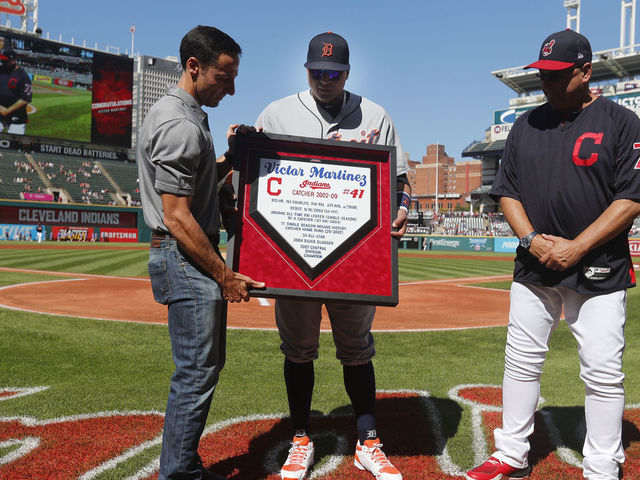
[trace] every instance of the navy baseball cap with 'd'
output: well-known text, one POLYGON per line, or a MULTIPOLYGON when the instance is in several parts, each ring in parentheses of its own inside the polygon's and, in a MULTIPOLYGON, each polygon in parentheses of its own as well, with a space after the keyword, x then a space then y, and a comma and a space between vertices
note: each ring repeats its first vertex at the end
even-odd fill
POLYGON ((307 61, 304 65, 307 69, 345 71, 350 69, 349 58, 349 50, 347 42, 344 38, 337 34, 330 32, 317 35, 310 40, 307 57, 307 61))
POLYGON ((591 63, 592 59, 592 51, 589 41, 582 35, 569 29, 551 34, 547 37, 542 44, 538 61, 525 66, 524 68, 536 68, 544 70, 563 70, 577 64, 591 63))

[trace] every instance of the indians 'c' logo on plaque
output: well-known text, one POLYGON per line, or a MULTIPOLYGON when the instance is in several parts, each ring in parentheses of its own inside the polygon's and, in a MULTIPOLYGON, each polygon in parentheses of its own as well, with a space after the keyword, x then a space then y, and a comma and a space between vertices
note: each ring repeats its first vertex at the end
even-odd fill
POLYGON ((0 0, 0 13, 12 14, 17 15, 24 15, 26 12, 25 0, 0 0))
POLYGON ((542 54, 543 56, 547 56, 551 54, 552 53, 552 49, 555 43, 555 39, 552 40, 544 45, 542 50, 542 54))
POLYGON ((322 53, 321 57, 328 56, 332 56, 333 52, 333 45, 328 43, 323 43, 322 53))

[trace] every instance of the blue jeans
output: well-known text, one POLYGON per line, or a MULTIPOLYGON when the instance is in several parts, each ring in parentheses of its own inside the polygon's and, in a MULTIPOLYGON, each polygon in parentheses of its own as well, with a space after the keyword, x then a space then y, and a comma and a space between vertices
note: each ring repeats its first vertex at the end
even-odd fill
POLYGON ((218 284, 194 265, 193 261, 183 255, 175 240, 168 238, 159 247, 150 249, 148 266, 154 297, 157 302, 168 305, 168 321, 175 371, 172 376, 164 423, 159 480, 182 480, 201 479, 203 471, 201 461, 197 451, 217 382, 225 361, 226 323, 227 303, 223 300, 218 284))

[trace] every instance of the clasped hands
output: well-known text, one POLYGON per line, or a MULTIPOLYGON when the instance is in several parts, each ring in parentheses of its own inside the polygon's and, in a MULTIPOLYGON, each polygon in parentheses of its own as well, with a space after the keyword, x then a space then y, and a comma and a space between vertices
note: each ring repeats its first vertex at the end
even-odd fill
POLYGON ((547 234, 539 234, 533 238, 529 252, 538 259, 539 263, 543 264, 547 268, 556 271, 562 271, 575 265, 585 254, 578 241, 565 239, 565 238, 547 234))

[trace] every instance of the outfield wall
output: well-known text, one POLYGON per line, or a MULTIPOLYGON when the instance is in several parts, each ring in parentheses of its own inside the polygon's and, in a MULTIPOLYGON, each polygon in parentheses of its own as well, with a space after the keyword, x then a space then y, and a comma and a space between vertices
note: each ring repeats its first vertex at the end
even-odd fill
MULTIPOLYGON (((151 231, 145 223, 141 207, 110 206, 48 202, 38 202, 0 199, 0 240, 35 240, 36 236, 35 229, 39 222, 45 229, 45 240, 99 241, 108 242, 150 242, 151 231)), ((227 234, 222 230, 219 244, 224 245, 227 241, 227 234)))
POLYGON ((110 242, 149 242, 151 233, 146 225, 140 207, 127 207, 56 203, 52 202, 35 202, 16 200, 0 200, 0 240, 29 240, 36 237, 34 233, 36 225, 40 223, 45 227, 46 239, 59 240, 88 241, 92 240, 110 242))
POLYGON ((498 237, 476 236, 451 236, 435 235, 413 234, 407 234, 401 241, 400 248, 427 250, 450 251, 503 252, 514 253, 518 245, 518 239, 515 237, 498 237))
MULTIPOLYGON (((427 250, 452 251, 476 251, 510 253, 515 253, 519 243, 518 237, 480 237, 450 236, 407 234, 401 241, 400 248, 427 250)), ((631 257, 640 257, 640 239, 636 238, 629 238, 631 257)))

